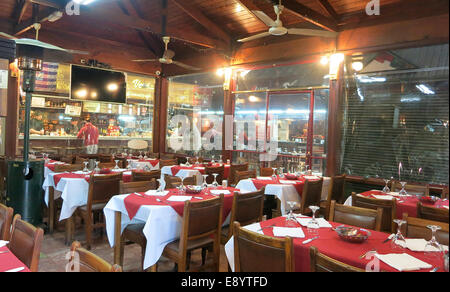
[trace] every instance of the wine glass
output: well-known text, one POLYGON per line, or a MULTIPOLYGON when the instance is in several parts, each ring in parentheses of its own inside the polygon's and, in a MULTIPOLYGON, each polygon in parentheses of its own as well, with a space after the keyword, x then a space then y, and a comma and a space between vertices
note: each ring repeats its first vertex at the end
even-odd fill
POLYGON ((187 162, 186 160, 186 166, 189 167, 190 166, 190 162, 188 161, 190 161, 190 157, 186 157, 187 162))
POLYGON ((184 181, 186 177, 181 177, 181 183, 178 188, 180 193, 184 193, 185 190, 184 181))
POLYGON ((388 184, 390 180, 388 179, 383 179, 385 183, 385 185, 383 189, 382 190, 383 193, 390 193, 390 187, 389 189, 388 184))
POLYGON ((440 226, 432 225, 428 225, 427 228, 429 228, 432 232, 432 237, 430 241, 428 241, 424 249, 424 251, 427 257, 432 258, 438 258, 442 255, 443 251, 444 251, 442 247, 438 242, 436 238, 436 232, 442 228, 440 226))
POLYGON ((212 155, 211 162, 213 165, 215 162, 214 157, 216 156, 212 155))
POLYGON ((391 247, 394 249, 398 249, 403 250, 406 246, 406 241, 404 237, 401 232, 401 226, 406 223, 406 221, 399 219, 394 219, 393 221, 397 224, 398 228, 397 227, 397 232, 394 236, 391 241, 391 247))
POLYGON ((100 172, 99 164, 100 162, 99 161, 95 161, 95 167, 94 171, 96 172, 100 172))
POLYGON ((208 175, 202 175, 203 177, 203 181, 202 188, 204 189, 208 187, 207 180, 208 175))
POLYGON ((400 183, 402 187, 402 188, 399 193, 399 195, 406 196, 407 194, 407 190, 406 192, 405 187, 407 183, 408 182, 400 182, 400 183))
POLYGON ((276 167, 271 169, 273 170, 272 178, 275 179, 277 178, 277 168, 276 167))
POLYGON ((132 159, 127 159, 127 169, 130 170, 132 169, 131 160, 132 159))
POLYGON ((137 158, 142 159, 143 159, 142 152, 143 151, 139 151, 139 157, 137 158))
POLYGON ((116 169, 120 169, 118 165, 118 164, 120 160, 114 160, 116 164, 114 168, 114 169, 118 170, 116 169))
POLYGON ((218 155, 220 156, 219 163, 222 164, 223 164, 223 162, 222 155, 218 155))
POLYGON ((284 167, 280 167, 280 172, 279 176, 280 178, 284 178, 284 167))
POLYGON ((88 166, 89 162, 87 161, 82 162, 84 163, 84 167, 83 172, 88 173, 89 171, 88 166))
POLYGON ((296 202, 294 201, 288 201, 286 202, 289 208, 288 209, 289 212, 286 218, 286 225, 289 226, 296 226, 295 221, 295 216, 293 215, 293 211, 296 205, 296 202))
POLYGON ((211 174, 214 176, 214 180, 212 185, 214 186, 212 187, 218 187, 219 185, 217 181, 217 178, 218 174, 216 173, 211 174))
POLYGON ((162 192, 163 190, 163 180, 161 179, 157 179, 158 185, 157 192, 162 192))
POLYGON ((309 210, 310 208, 312 212, 312 219, 308 222, 307 227, 308 233, 309 233, 313 235, 317 235, 318 233, 318 229, 320 228, 319 223, 316 219, 315 216, 316 211, 320 209, 320 207, 316 206, 309 206, 309 210))

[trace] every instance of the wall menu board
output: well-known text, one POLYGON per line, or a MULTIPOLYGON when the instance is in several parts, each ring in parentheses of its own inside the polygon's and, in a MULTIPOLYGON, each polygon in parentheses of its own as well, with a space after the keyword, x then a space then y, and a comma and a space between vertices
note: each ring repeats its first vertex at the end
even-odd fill
POLYGON ((81 107, 79 106, 66 105, 65 112, 66 115, 73 116, 77 116, 77 117, 81 116, 81 107))
POLYGON ((127 103, 154 104, 155 85, 156 81, 155 78, 139 75, 127 73, 126 79, 127 87, 127 103))
POLYGON ((95 113, 100 113, 100 102, 96 102, 87 101, 83 102, 83 110, 84 112, 95 113))

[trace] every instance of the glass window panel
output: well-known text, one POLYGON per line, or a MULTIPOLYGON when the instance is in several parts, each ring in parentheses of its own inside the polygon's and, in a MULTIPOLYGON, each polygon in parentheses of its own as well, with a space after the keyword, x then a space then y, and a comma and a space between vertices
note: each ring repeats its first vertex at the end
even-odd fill
POLYGON ((314 132, 312 152, 313 159, 312 160, 312 171, 319 173, 324 173, 325 169, 327 152, 328 123, 328 111, 329 89, 323 89, 321 90, 315 90, 314 95, 314 119, 313 126, 314 132), (322 159, 318 159, 321 157, 322 159))

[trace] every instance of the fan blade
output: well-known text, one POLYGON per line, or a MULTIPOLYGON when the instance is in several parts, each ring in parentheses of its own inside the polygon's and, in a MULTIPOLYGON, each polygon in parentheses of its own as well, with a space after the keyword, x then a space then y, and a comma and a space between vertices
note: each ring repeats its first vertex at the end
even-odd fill
POLYGON ((136 60, 131 60, 134 62, 152 62, 159 61, 159 59, 140 59, 136 60))
POLYGON ((165 59, 173 59, 174 55, 175 57, 175 52, 173 51, 168 49, 168 50, 165 51, 163 57, 165 59))
POLYGON ((262 11, 252 10, 252 14, 253 12, 255 16, 256 16, 268 26, 271 27, 276 25, 275 21, 273 20, 266 14, 262 11))
POLYGON ((263 32, 265 33, 262 33, 248 37, 247 38, 239 39, 238 42, 246 42, 261 38, 266 37, 272 35, 268 32, 263 32))
POLYGON ((322 30, 308 29, 292 28, 287 30, 289 34, 300 35, 313 36, 326 37, 333 38, 337 36, 338 34, 337 32, 333 32, 322 30))
POLYGON ((90 55, 90 52, 77 50, 66 49, 69 53, 83 55, 90 55))
POLYGON ((4 37, 8 39, 17 39, 17 38, 13 36, 3 32, 0 32, 0 36, 4 37))
POLYGON ((197 71, 202 69, 195 67, 179 62, 175 61, 174 61, 173 60, 172 64, 176 65, 189 70, 192 70, 197 71))

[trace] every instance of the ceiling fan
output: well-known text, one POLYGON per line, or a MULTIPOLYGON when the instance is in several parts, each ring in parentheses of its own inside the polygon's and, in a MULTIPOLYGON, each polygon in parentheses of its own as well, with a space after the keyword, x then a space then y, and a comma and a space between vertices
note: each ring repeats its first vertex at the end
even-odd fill
POLYGON ((278 5, 274 5, 274 9, 277 16, 277 20, 272 20, 269 16, 262 11, 255 10, 251 11, 262 21, 271 28, 268 31, 245 38, 237 40, 240 42, 248 42, 257 39, 273 35, 274 36, 282 36, 288 34, 296 35, 313 36, 326 37, 333 38, 337 36, 338 32, 333 32, 322 30, 313 29, 291 28, 285 28, 281 20, 280 21, 280 16, 284 10, 284 6, 282 5, 280 0, 278 5))
POLYGON ((173 64, 189 70, 193 70, 197 71, 202 69, 192 66, 176 61, 173 60, 174 55, 175 57, 175 52, 167 48, 170 41, 170 37, 166 36, 162 38, 165 44, 165 50, 163 55, 162 58, 156 59, 132 60, 135 62, 155 62, 157 61, 163 64, 173 64))

